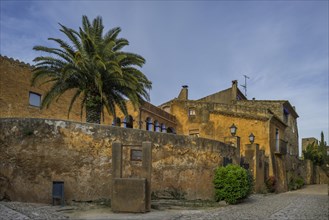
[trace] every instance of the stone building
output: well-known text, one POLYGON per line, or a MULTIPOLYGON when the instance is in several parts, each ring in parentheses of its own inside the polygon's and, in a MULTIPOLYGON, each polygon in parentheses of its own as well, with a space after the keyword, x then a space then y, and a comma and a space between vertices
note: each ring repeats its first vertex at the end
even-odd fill
POLYGON ((293 107, 287 100, 248 100, 237 87, 237 81, 232 81, 232 86, 227 89, 197 100, 189 100, 188 95, 188 86, 183 86, 177 98, 171 100, 161 105, 162 109, 175 116, 177 120, 177 133, 179 134, 196 136, 226 142, 230 136, 230 126, 235 125, 237 129, 236 136, 238 136, 240 141, 240 153, 242 157, 246 156, 246 149, 250 143, 249 137, 252 133, 255 137, 255 141, 259 146, 259 150, 263 150, 268 168, 268 172, 265 177, 271 175, 275 176, 283 182, 287 179, 286 174, 291 170, 297 167, 287 162, 297 158, 298 154, 298 134, 297 121, 298 115, 293 107))
POLYGON ((314 144, 312 143, 317 144, 318 144, 318 140, 317 139, 313 137, 308 137, 310 138, 302 138, 302 152, 305 151, 306 151, 306 149, 309 144, 314 144))
MULTIPOLYGON (((43 96, 50 87, 50 85, 39 85, 32 88, 30 81, 32 74, 32 66, 11 58, 0 56, 0 110, 0 116, 3 118, 17 117, 24 118, 26 117, 31 118, 67 119, 74 121, 86 122, 85 115, 81 113, 80 103, 78 100, 73 107, 70 114, 68 116, 68 108, 73 93, 68 92, 62 95, 57 101, 50 104, 49 108, 41 109, 41 101, 43 96)), ((146 101, 139 109, 135 109, 129 102, 127 104, 129 115, 125 117, 120 111, 116 120, 116 126, 164 132, 174 133, 176 125, 176 118, 170 114, 146 101)), ((112 125, 114 119, 106 113, 102 115, 102 124, 112 125)))
MULTIPOLYGON (((188 95, 188 86, 184 86, 177 97, 157 107, 147 102, 137 109, 133 107, 131 103, 127 102, 129 116, 126 116, 119 112, 116 119, 107 114, 103 114, 101 123, 107 125, 113 125, 156 132, 175 133, 180 135, 191 136, 209 139, 239 147, 241 157, 252 163, 253 158, 262 158, 257 165, 264 173, 257 178, 259 183, 263 183, 268 176, 276 176, 279 181, 279 191, 287 190, 288 173, 296 169, 296 161, 298 154, 298 132, 297 121, 298 115, 294 107, 286 100, 248 100, 238 88, 238 82, 234 80, 231 87, 197 100, 189 100, 188 95), (230 128, 234 124, 237 129, 235 134, 231 135, 230 128), (256 137, 255 141, 251 145, 249 137, 252 133, 256 137)), ((67 92, 56 102, 51 104, 48 108, 40 109, 41 100, 50 85, 39 85, 31 88, 30 82, 32 66, 7 57, 0 56, 0 118, 38 118, 67 120, 85 122, 85 116, 81 112, 79 101, 74 105, 68 119, 68 106, 73 93, 67 92)))

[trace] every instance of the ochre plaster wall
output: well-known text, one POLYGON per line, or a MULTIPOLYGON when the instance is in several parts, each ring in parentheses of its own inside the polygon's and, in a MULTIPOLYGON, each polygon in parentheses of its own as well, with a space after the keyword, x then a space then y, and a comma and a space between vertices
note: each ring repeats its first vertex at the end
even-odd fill
MULTIPOLYGON (((19 117, 42 118, 63 119, 67 119, 68 108, 73 92, 68 92, 62 95, 58 102, 52 103, 48 109, 41 110, 40 108, 29 105, 29 91, 43 95, 51 87, 48 85, 37 87, 31 87, 30 81, 32 74, 32 66, 0 56, 0 117, 19 117)), ((72 109, 69 120, 81 121, 80 114, 80 105, 78 101, 72 109)), ((84 116, 82 120, 84 122, 84 116)))
POLYGON ((260 150, 264 150, 266 155, 269 155, 270 151, 270 133, 269 122, 263 117, 246 118, 231 114, 225 114, 218 111, 212 111, 213 109, 211 104, 200 103, 196 101, 190 101, 186 102, 176 102, 171 105, 171 112, 177 119, 177 133, 187 135, 189 135, 191 130, 199 130, 200 137, 222 141, 224 141, 224 137, 231 136, 229 127, 234 123, 238 129, 236 135, 240 137, 241 149, 242 155, 246 144, 250 144, 249 140, 249 136, 252 132, 255 135, 256 139, 255 143, 259 144, 260 150), (189 108, 193 108, 195 109, 196 115, 194 116, 189 116, 189 108))

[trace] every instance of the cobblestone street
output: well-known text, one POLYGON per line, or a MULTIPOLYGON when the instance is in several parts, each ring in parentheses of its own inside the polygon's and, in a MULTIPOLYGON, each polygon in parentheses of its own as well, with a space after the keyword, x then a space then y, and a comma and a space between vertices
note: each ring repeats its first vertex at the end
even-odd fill
POLYGON ((202 219, 206 219, 210 220, 215 219, 273 219, 284 219, 327 220, 329 216, 328 213, 328 185, 310 185, 300 190, 278 194, 266 194, 268 195, 257 194, 253 195, 242 203, 237 205, 231 205, 214 208, 206 208, 194 210, 189 210, 181 208, 177 209, 152 210, 151 212, 144 214, 112 213, 109 208, 96 208, 79 211, 73 207, 54 207, 49 205, 13 202, 0 202, 0 220, 15 219, 106 219, 166 219, 179 220, 202 219))

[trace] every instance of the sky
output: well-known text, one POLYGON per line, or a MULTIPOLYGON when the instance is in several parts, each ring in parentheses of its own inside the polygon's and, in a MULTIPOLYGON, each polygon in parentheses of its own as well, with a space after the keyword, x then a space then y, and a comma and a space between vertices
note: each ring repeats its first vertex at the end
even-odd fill
POLYGON ((0 29, 0 54, 32 64, 35 57, 41 54, 31 49, 36 45, 56 46, 46 39, 50 37, 66 38, 59 30, 59 23, 75 29, 81 26, 82 15, 87 15, 91 21, 97 16, 102 16, 106 32, 115 27, 121 27, 122 31, 119 36, 128 39, 131 44, 124 49, 141 55, 147 60, 141 71, 153 82, 151 92, 151 103, 158 105, 178 96, 182 85, 189 85, 189 99, 197 99, 230 87, 232 80, 238 80, 240 90, 245 92, 242 86, 245 82, 244 74, 248 76, 247 83, 247 98, 259 100, 287 100, 295 107, 299 116, 298 120, 299 138, 314 137, 319 138, 322 130, 328 144, 328 114, 329 53, 328 40, 328 16, 329 6, 327 0, 255 1, 138 1, 86 1, 53 1, 1 0, 0 29))

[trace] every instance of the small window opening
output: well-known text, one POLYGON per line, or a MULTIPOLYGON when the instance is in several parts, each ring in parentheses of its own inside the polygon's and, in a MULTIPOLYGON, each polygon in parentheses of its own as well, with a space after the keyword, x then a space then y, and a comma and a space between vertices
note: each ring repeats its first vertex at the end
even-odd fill
POLYGON ((31 106, 40 107, 41 105, 41 95, 33 92, 29 92, 29 103, 31 106))
POLYGON ((190 108, 189 111, 189 116, 195 116, 196 114, 195 108, 190 108))

